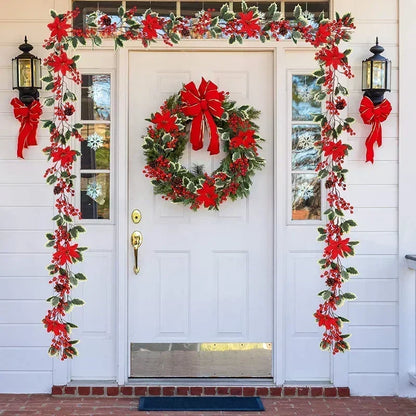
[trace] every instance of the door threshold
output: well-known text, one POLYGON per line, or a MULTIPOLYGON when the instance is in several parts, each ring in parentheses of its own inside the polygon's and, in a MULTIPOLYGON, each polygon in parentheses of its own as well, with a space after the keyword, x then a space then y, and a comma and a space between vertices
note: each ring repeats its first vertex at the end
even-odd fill
POLYGON ((182 378, 176 377, 174 378, 128 378, 128 382, 127 385, 138 386, 179 386, 177 385, 186 386, 276 386, 272 378, 182 378))

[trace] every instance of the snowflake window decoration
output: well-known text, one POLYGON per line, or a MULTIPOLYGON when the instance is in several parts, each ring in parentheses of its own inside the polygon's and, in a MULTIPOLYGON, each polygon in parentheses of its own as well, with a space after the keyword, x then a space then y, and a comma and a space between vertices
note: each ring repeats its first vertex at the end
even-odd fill
POLYGON ((298 197, 303 199, 306 200, 307 200, 313 197, 314 195, 313 187, 309 184, 305 182, 302 182, 298 187, 297 191, 298 197))
POLYGON ((309 133, 308 133, 304 132, 306 133, 301 133, 298 137, 298 148, 303 149, 307 149, 314 148, 315 141, 316 141, 314 136, 309 133))
POLYGON ((103 146, 104 138, 96 132, 94 132, 94 133, 88 136, 87 139, 87 146, 95 151, 103 146))
POLYGON ((91 199, 96 200, 102 195, 102 187, 99 183, 95 182, 92 182, 88 184, 86 193, 91 199))

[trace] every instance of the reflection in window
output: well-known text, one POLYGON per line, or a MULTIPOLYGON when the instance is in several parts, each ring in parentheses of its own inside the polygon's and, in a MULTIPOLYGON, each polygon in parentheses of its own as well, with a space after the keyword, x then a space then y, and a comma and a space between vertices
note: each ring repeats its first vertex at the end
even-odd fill
MULTIPOLYGON (((125 5, 127 10, 137 6, 137 15, 141 15, 149 8, 156 12, 161 16, 167 16, 171 13, 188 17, 192 17, 198 12, 202 10, 211 11, 213 17, 217 15, 222 5, 227 2, 223 0, 205 2, 205 1, 194 2, 188 1, 147 1, 133 0, 124 2, 120 1, 73 1, 73 10, 77 7, 80 9, 80 15, 74 19, 73 26, 76 28, 86 28, 85 24, 89 15, 97 10, 110 16, 113 22, 117 23, 120 21, 117 11, 120 5, 125 5)), ((315 25, 314 21, 319 14, 323 11, 326 18, 330 17, 329 14, 329 0, 324 1, 311 0, 304 2, 290 0, 288 1, 247 1, 248 7, 257 6, 261 12, 266 12, 271 3, 277 3, 278 10, 282 11, 283 17, 289 20, 293 18, 293 11, 298 3, 301 6, 305 17, 315 25)), ((229 1, 228 3, 235 12, 241 12, 241 1, 229 1)))
POLYGON ((84 124, 81 133, 84 140, 81 143, 81 151, 82 155, 81 162, 81 169, 110 169, 110 124, 84 124))
POLYGON ((109 219, 110 194, 110 177, 109 173, 87 174, 82 172, 81 177, 81 210, 83 219, 109 219))
POLYGON ((320 102, 314 99, 315 95, 320 89, 316 82, 316 78, 310 75, 292 75, 292 104, 291 143, 291 186, 292 220, 321 220, 321 182, 315 171, 320 159, 319 152, 314 143, 320 139, 321 130, 320 125, 312 121, 315 114, 321 112, 321 107, 320 102))
POLYGON ((318 150, 313 144, 318 141, 320 137, 320 127, 314 124, 310 125, 298 125, 292 125, 292 170, 314 170, 319 162, 320 159, 318 150))
POLYGON ((111 74, 82 74, 82 87, 81 116, 83 124, 81 131, 83 139, 81 143, 81 156, 80 171, 81 175, 80 188, 80 207, 83 219, 110 219, 110 184, 111 178, 110 167, 112 139, 111 134, 111 74))
POLYGON ((316 174, 292 174, 292 220, 321 220, 321 183, 316 174))
POLYGON ((321 106, 320 102, 314 99, 315 95, 321 90, 316 83, 316 78, 311 75, 293 75, 292 80, 292 120, 298 120, 309 121, 313 120, 315 114, 321 112, 321 106))
POLYGON ((111 104, 110 83, 110 75, 106 74, 96 74, 92 75, 82 75, 82 90, 81 97, 82 101, 81 112, 81 116, 82 120, 110 120, 110 108, 111 104))

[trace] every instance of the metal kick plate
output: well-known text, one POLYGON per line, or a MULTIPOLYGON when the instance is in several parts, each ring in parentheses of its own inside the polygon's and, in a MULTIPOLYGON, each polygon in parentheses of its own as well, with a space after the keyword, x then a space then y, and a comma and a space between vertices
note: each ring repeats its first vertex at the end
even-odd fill
POLYGON ((153 377, 157 378, 170 377, 183 377, 194 378, 198 377, 263 378, 271 377, 272 363, 272 343, 131 343, 131 377, 153 377))
POLYGON ((134 209, 131 214, 131 218, 134 224, 136 224, 140 223, 142 217, 141 213, 138 209, 134 209))

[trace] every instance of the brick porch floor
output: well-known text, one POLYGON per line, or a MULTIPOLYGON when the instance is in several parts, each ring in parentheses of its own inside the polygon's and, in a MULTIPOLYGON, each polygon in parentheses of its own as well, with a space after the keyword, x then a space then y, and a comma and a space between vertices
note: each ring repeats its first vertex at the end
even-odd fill
POLYGON ((143 412, 137 412, 138 400, 129 398, 55 397, 48 395, 0 395, 0 416, 102 416, 107 415, 126 416, 130 415, 175 416, 186 415, 190 416, 213 415, 220 415, 237 416, 241 415, 288 416, 416 416, 416 399, 412 399, 392 397, 359 397, 337 398, 268 398, 262 399, 266 410, 265 412, 143 412))

